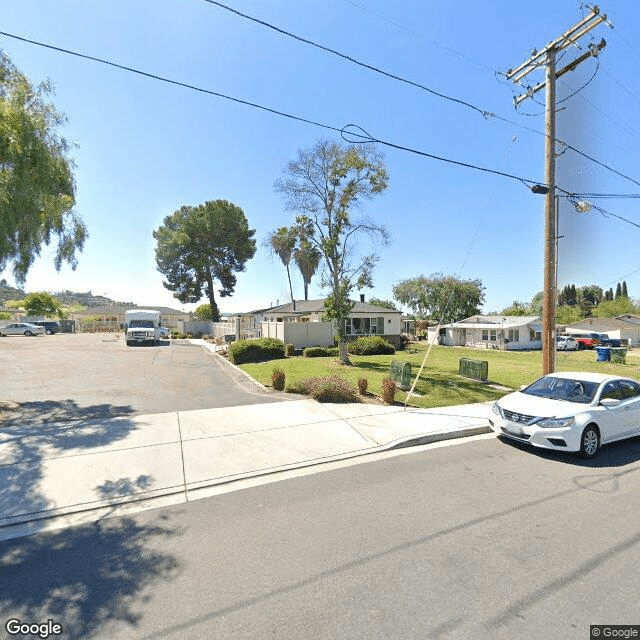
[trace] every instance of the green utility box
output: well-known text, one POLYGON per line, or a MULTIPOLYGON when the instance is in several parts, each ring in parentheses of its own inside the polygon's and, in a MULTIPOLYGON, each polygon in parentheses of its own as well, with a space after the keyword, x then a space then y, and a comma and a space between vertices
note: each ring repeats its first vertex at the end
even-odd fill
POLYGON ((626 364, 627 348, 621 347, 611 347, 611 362, 618 363, 626 364))
POLYGON ((488 362, 468 359, 464 358, 460 358, 459 363, 459 375, 470 378, 482 381, 488 381, 488 362))
POLYGON ((389 372, 391 378, 399 388, 406 391, 411 387, 411 364, 407 362, 399 362, 395 360, 391 362, 389 372))

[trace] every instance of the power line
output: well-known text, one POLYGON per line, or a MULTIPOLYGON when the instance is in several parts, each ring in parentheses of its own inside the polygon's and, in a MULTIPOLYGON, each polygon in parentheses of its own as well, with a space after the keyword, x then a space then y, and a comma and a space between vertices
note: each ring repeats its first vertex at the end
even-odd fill
POLYGON ((215 0, 202 0, 255 23, 270 29, 280 34, 291 38, 337 56, 362 67, 390 78, 410 85, 416 87, 441 98, 461 105, 476 111, 483 115, 486 118, 493 115, 493 114, 461 99, 446 95, 421 84, 389 72, 364 62, 326 46, 311 40, 294 34, 265 21, 241 12, 215 0))
MULTIPOLYGON (((353 143, 375 143, 385 146, 442 162, 519 181, 529 187, 540 183, 540 181, 522 177, 495 169, 440 156, 373 137, 363 129, 357 125, 352 124, 339 128, 295 115, 257 103, 161 76, 86 54, 44 43, 6 32, 0 30, 0 35, 83 59, 109 66, 151 79, 203 93, 262 110, 269 113, 329 130, 340 133, 345 141, 353 143)), ((638 224, 610 212, 596 205, 591 205, 605 216, 615 217, 640 228, 638 224)), ((556 185, 558 190, 573 198, 577 198, 579 194, 574 194, 556 185)), ((611 194, 611 197, 634 197, 639 194, 611 194)), ((600 194, 604 197, 608 194, 600 194)))
MULTIPOLYGON (((443 94, 426 86, 403 77, 383 70, 373 65, 358 60, 350 56, 306 38, 299 36, 265 21, 241 12, 215 0, 202 0, 208 3, 286 36, 337 56, 362 67, 398 81, 415 87, 441 98, 461 105, 480 113, 485 119, 494 118, 515 126, 520 127, 546 137, 545 133, 521 124, 470 103, 464 100, 443 94)), ((640 187, 640 182, 616 170, 604 163, 555 138, 555 141, 562 144, 576 153, 623 178, 629 180, 640 187)), ((586 83, 591 82, 592 78, 586 83)))
POLYGON ((350 0, 342 0, 342 1, 355 7, 380 19, 389 23, 399 29, 415 36, 432 45, 454 54, 483 68, 492 72, 494 71, 491 67, 475 59, 460 51, 442 44, 402 25, 384 16, 358 4, 350 0))
POLYGON ((0 31, 0 35, 77 57, 106 65, 152 79, 192 90, 256 108, 284 117, 334 131, 339 133, 342 128, 335 127, 302 117, 293 115, 288 113, 253 102, 231 96, 218 92, 168 78, 103 59, 30 39, 6 32, 0 31))
POLYGON ((273 108, 211 90, 168 78, 96 57, 40 42, 5 32, 0 30, 0 34, 24 42, 116 68, 152 79, 228 100, 265 111, 272 114, 320 127, 340 133, 346 141, 346 135, 356 139, 349 142, 361 143, 374 142, 393 148, 452 164, 517 180, 528 186, 538 184, 539 180, 529 179, 482 166, 455 160, 402 146, 386 141, 375 139, 357 125, 348 125, 342 128, 336 127, 298 116, 273 108))
POLYGON ((603 65, 603 72, 615 83, 629 95, 633 99, 640 104, 640 99, 637 98, 624 84, 619 81, 609 73, 603 65))

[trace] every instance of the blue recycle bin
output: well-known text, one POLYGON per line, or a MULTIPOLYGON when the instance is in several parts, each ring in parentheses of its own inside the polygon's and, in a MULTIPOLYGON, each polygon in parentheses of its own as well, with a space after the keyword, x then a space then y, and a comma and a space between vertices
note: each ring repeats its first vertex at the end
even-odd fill
POLYGON ((596 346, 597 358, 596 362, 606 362, 611 360, 611 347, 596 346))

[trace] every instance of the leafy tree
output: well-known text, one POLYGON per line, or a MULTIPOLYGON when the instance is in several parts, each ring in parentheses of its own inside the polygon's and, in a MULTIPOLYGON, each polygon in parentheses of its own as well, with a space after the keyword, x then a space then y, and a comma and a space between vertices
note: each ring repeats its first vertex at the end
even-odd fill
POLYGON ((7 312, 0 312, 0 320, 7 320, 11 318, 11 314, 7 312))
POLYGON ((578 299, 579 303, 585 301, 589 302, 593 306, 595 306, 601 302, 604 298, 604 294, 602 288, 596 285, 592 284, 584 287, 580 287, 578 291, 578 299))
POLYGON ((376 298, 372 298, 369 300, 369 304, 393 310, 397 310, 397 306, 393 301, 380 299, 376 298))
POLYGON ((616 289, 615 298, 616 300, 620 298, 622 294, 622 290, 621 285, 618 281, 616 289))
POLYGON ((294 252, 294 259, 303 277, 304 287, 304 299, 308 301, 308 287, 312 278, 315 274, 323 256, 318 247, 313 245, 309 240, 303 237, 300 241, 298 247, 294 252))
POLYGON ((297 234, 295 229, 284 226, 269 234, 268 243, 273 252, 279 257, 286 269, 290 290, 291 300, 294 301, 289 265, 293 256, 297 240, 297 234))
POLYGON ((430 317, 434 322, 445 323, 453 322, 479 313, 485 296, 481 280, 461 280, 454 276, 446 276, 440 273, 436 273, 427 278, 422 275, 401 281, 393 287, 393 296, 397 301, 413 310, 416 315, 421 318, 430 317))
POLYGON ((565 325, 577 322, 584 319, 579 307, 575 306, 563 305, 556 308, 556 323, 565 325))
POLYGON ((53 236, 57 237, 57 248, 54 260, 55 268, 59 271, 64 261, 74 269, 77 265, 76 251, 82 251, 87 235, 86 227, 74 210, 75 198, 75 186, 72 171, 73 164, 69 156, 69 144, 55 130, 66 121, 47 99, 53 92, 51 84, 46 82, 33 86, 4 53, 0 52, 0 272, 10 265, 18 285, 24 284, 29 269, 40 252, 42 245, 49 245, 53 236))
POLYGON ((530 314, 530 308, 528 303, 515 300, 510 306, 502 310, 501 315, 510 316, 524 316, 530 314))
POLYGON ((51 316, 56 315, 60 318, 62 311, 62 307, 60 302, 53 296, 46 292, 36 292, 28 294, 21 302, 21 305, 30 316, 51 316))
POLYGON ((593 309, 593 316, 603 318, 610 318, 625 314, 637 314, 640 312, 640 308, 632 302, 629 298, 622 296, 614 300, 601 302, 598 306, 593 309))
POLYGON ((628 298, 628 294, 627 285, 626 281, 623 281, 622 286, 621 295, 626 298, 628 298))
POLYGON ((164 219, 163 224, 152 233, 157 242, 156 257, 157 270, 167 279, 162 283, 182 303, 197 303, 205 293, 211 306, 211 318, 217 322, 220 315, 214 296, 214 280, 218 281, 221 286, 219 293, 221 297, 232 296, 237 281, 234 273, 244 271, 246 262, 254 256, 256 249, 255 230, 249 229, 247 220, 241 208, 225 200, 214 200, 194 207, 184 206, 164 219))
POLYGON ((212 321, 212 313, 211 306, 208 302, 204 304, 200 305, 195 309, 194 313, 196 317, 200 320, 207 321, 212 321))
POLYGON ((540 291, 534 295, 529 305, 530 311, 532 315, 542 315, 543 311, 544 291, 540 291))
POLYGON ((341 362, 350 364, 344 333, 353 304, 349 297, 354 288, 372 287, 372 271, 378 257, 374 254, 359 256, 356 246, 356 240, 364 234, 375 240, 388 243, 388 234, 385 228, 365 217, 355 219, 352 210, 387 189, 388 177, 382 158, 373 145, 343 145, 319 139, 312 148, 299 151, 296 159, 288 163, 284 171, 284 177, 275 182, 275 189, 282 194, 288 209, 297 214, 294 224, 298 237, 305 239, 319 252, 324 268, 321 284, 331 292, 325 303, 325 318, 335 323, 340 350, 341 362))

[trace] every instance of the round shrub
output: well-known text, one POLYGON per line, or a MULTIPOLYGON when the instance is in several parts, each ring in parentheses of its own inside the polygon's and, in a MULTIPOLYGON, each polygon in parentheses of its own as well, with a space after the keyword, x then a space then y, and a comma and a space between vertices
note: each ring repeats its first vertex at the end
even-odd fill
POLYGON ((274 359, 285 359, 285 344, 280 340, 273 338, 259 338, 261 339, 241 340, 232 343, 228 352, 229 359, 235 364, 241 364, 251 362, 259 362, 274 359))
POLYGON ((290 357, 294 356, 295 352, 295 345, 291 343, 286 344, 286 354, 289 358, 290 357))
POLYGON ((347 347, 350 354, 355 355, 390 355, 395 353, 395 347, 381 336, 364 336, 348 343, 347 347))
POLYGON ((275 368, 272 373, 272 386, 274 390, 279 391, 283 391, 285 387, 285 373, 283 369, 279 368, 275 368))
POLYGON ((358 387, 360 395, 365 396, 367 393, 368 382, 367 378, 361 377, 359 377, 358 382, 358 387))
POLYGON ((336 347, 321 347, 317 346, 315 347, 308 347, 303 350, 303 356, 308 358, 315 357, 334 357, 339 355, 339 349, 336 347))
POLYGON ((383 400, 386 404, 393 405, 394 403, 396 390, 397 388, 395 382, 389 378, 385 378, 382 383, 383 395, 383 400))

